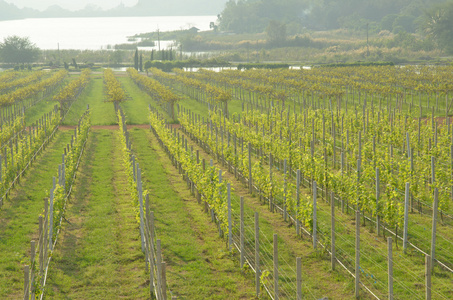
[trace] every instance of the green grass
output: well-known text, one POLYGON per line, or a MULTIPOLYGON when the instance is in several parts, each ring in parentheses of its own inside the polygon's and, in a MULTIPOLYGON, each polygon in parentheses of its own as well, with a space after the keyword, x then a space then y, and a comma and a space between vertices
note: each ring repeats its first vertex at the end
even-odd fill
POLYGON ((148 104, 152 103, 153 101, 150 96, 138 88, 136 84, 128 77, 117 78, 122 84, 124 89, 128 91, 129 95, 132 99, 124 102, 121 105, 126 115, 126 120, 127 124, 149 124, 148 115, 148 104))
POLYGON ((73 79, 72 77, 77 77, 80 75, 69 75, 65 81, 48 96, 43 99, 39 102, 26 110, 25 118, 27 124, 31 124, 35 122, 42 117, 45 113, 47 113, 53 109, 55 105, 61 106, 58 101, 53 100, 54 95, 58 94, 61 89, 73 79))
POLYGON ((25 176, 14 190, 10 197, 6 200, 3 207, 0 212, 0 299, 18 299, 23 292, 23 265, 29 264, 30 240, 37 240, 39 215, 44 209, 43 197, 48 197, 48 191, 51 187, 52 183, 52 176, 57 176, 58 168, 58 164, 61 163, 61 156, 64 146, 69 142, 72 131, 58 133, 55 138, 40 157, 27 172, 25 176))
POLYGON ((92 79, 90 83, 85 87, 86 91, 83 92, 77 101, 73 104, 64 121, 63 125, 76 125, 81 115, 86 111, 87 106, 88 104, 92 113, 92 125, 115 125, 117 122, 113 104, 111 103, 104 102, 105 97, 103 93, 103 80, 101 76, 91 75, 92 79))
POLYGON ((227 297, 233 299, 253 299, 253 277, 241 275, 238 262, 233 259, 226 248, 223 240, 219 238, 214 224, 210 223, 210 218, 203 213, 195 198, 191 196, 185 184, 149 131, 138 128, 131 130, 132 144, 143 172, 142 177, 144 188, 149 191, 151 207, 154 210, 157 238, 161 239, 164 259, 167 263, 168 290, 179 299, 223 299, 227 297))
POLYGON ((149 289, 146 280, 144 257, 140 249, 139 229, 137 224, 125 174, 122 163, 121 148, 114 146, 120 144, 115 131, 99 130, 92 131, 76 184, 74 196, 71 201, 66 215, 69 222, 64 226, 61 238, 56 247, 53 260, 50 266, 48 296, 54 299, 146 299, 149 294, 149 289))
POLYGON ((54 107, 56 105, 60 106, 58 101, 53 100, 54 95, 58 93, 60 89, 64 87, 64 85, 68 83, 71 80, 65 80, 64 82, 49 95, 45 97, 40 101, 31 107, 26 110, 25 116, 26 124, 28 125, 34 123, 39 119, 46 113, 50 112, 54 107))
POLYGON ((45 114, 50 112, 55 107, 53 106, 58 105, 58 102, 52 100, 53 95, 50 96, 45 98, 35 105, 27 109, 25 115, 26 124, 29 125, 34 123, 39 119, 45 114))

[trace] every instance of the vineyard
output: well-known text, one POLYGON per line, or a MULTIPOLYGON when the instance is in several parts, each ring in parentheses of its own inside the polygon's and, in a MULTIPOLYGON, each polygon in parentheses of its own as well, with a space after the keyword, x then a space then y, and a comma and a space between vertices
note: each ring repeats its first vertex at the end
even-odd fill
POLYGON ((133 69, 121 74, 106 69, 100 73, 85 71, 74 74, 63 71, 2 72, 0 88, 0 298, 5 299, 113 299, 321 299, 451 299, 453 295, 453 100, 452 67, 427 66, 315 68, 308 70, 234 70, 189 72, 175 69, 170 74, 152 68, 148 76, 133 69))

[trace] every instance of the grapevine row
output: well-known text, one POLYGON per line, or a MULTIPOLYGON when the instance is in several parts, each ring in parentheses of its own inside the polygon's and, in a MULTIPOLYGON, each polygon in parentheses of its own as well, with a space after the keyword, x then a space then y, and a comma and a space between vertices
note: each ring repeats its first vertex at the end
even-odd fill
POLYGON ((84 69, 78 78, 71 81, 62 88, 58 93, 59 94, 54 95, 53 100, 60 102, 60 109, 62 114, 69 109, 69 104, 73 101, 78 98, 78 97, 85 87, 90 80, 90 76, 91 70, 89 69, 84 69))
POLYGON ((185 174, 194 184, 207 203, 212 209, 219 221, 222 231, 228 234, 227 194, 227 181, 223 180, 219 181, 219 170, 212 166, 203 166, 189 150, 184 148, 177 136, 173 134, 166 127, 165 121, 155 112, 150 111, 149 115, 151 127, 156 136, 162 145, 171 156, 173 163, 179 165, 180 169, 184 171, 185 174))
MULTIPOLYGON (((0 93, 4 94, 12 89, 17 89, 38 81, 42 79, 45 75, 46 74, 42 71, 37 71, 39 72, 33 72, 29 75, 25 77, 21 77, 10 81, 6 78, 0 82, 0 93)), ((9 77, 14 79, 15 75, 17 75, 13 72, 8 74, 14 75, 14 77, 9 77)))
POLYGON ((121 85, 121 84, 116 78, 112 69, 105 69, 104 72, 104 80, 105 94, 108 102, 112 102, 117 104, 120 102, 125 101, 127 97, 125 92, 121 85))
POLYGON ((40 81, 15 90, 9 93, 4 94, 0 95, 0 104, 1 106, 14 104, 15 103, 29 98, 34 96, 39 93, 55 87, 66 77, 68 71, 63 70, 56 72, 50 77, 40 81))
MULTIPOLYGON (((309 235, 313 232, 318 232, 319 246, 328 247, 329 241, 325 226, 326 220, 321 217, 316 224, 316 231, 313 225, 313 214, 312 199, 300 193, 299 189, 294 190, 294 186, 291 182, 292 177, 286 165, 287 159, 282 166, 277 164, 275 168, 285 172, 280 176, 272 171, 272 157, 270 161, 270 169, 264 170, 263 158, 259 154, 259 150, 255 151, 262 160, 254 163, 250 170, 247 161, 244 157, 244 150, 250 156, 253 150, 244 146, 244 142, 241 138, 237 138, 233 135, 227 135, 223 138, 218 127, 214 125, 212 130, 217 134, 206 134, 202 137, 197 133, 210 131, 211 126, 198 123, 189 112, 179 117, 183 131, 199 144, 203 148, 227 165, 229 169, 233 169, 236 176, 240 178, 244 178, 246 182, 253 184, 253 190, 257 191, 260 197, 269 203, 269 210, 275 211, 296 224, 296 230, 299 234, 297 227, 301 225, 305 227, 304 231, 309 235), (294 207, 300 206, 309 206, 310 209, 301 209, 294 211, 294 207), (229 147, 226 146, 227 140, 229 147)), ((336 259, 347 269, 352 272, 353 263, 350 251, 355 249, 349 249, 347 240, 354 237, 347 235, 340 239, 343 245, 338 245, 336 259)), ((369 267, 367 271, 372 273, 375 266, 369 265, 369 261, 360 263, 361 268, 369 267)), ((345 204, 342 199, 331 199, 329 194, 328 199, 334 203, 338 203, 343 210, 345 204)), ((439 259, 443 259, 447 247, 439 248, 439 259)), ((295 186, 299 186, 304 177, 297 175, 298 181, 295 186)), ((319 208, 322 204, 318 203, 318 219, 323 209, 319 208)), ((365 246, 364 253, 374 252, 365 246)), ((348 224, 341 224, 341 227, 348 227, 348 224)), ((379 288, 371 283, 369 287, 379 288)), ((386 257, 384 249, 383 260, 386 257)), ((313 186, 318 191, 323 191, 313 186)), ((249 162, 254 162, 249 158, 249 162)), ((367 287, 363 286, 369 291, 367 287)))
POLYGON ((12 71, 10 70, 8 71, 4 71, 0 73, 0 79, 3 85, 4 84, 8 82, 12 81, 21 76, 21 73, 16 71, 12 71))
POLYGON ((150 294, 151 298, 162 299, 167 296, 166 279, 162 276, 163 270, 162 259, 162 255, 157 246, 161 242, 157 238, 154 226, 154 212, 151 212, 150 206, 149 195, 143 189, 141 170, 135 156, 132 151, 132 145, 125 120, 125 116, 121 106, 118 106, 117 115, 119 127, 119 136, 121 144, 121 148, 123 157, 123 164, 128 178, 129 188, 131 193, 131 197, 135 211, 136 220, 140 228, 141 246, 142 251, 145 255, 146 265, 150 278, 150 294))
POLYGON ((74 130, 74 134, 71 138, 71 142, 64 150, 62 157, 62 163, 58 167, 58 176, 53 178, 53 182, 49 197, 45 199, 43 215, 39 217, 39 223, 38 244, 32 243, 30 265, 26 266, 25 277, 25 295, 31 295, 31 299, 44 299, 48 271, 53 252, 55 248, 65 214, 67 202, 71 194, 77 171, 88 137, 91 125, 90 119, 92 114, 88 110, 80 117, 79 124, 74 130))
POLYGON ((155 78, 164 82, 164 84, 171 85, 172 82, 177 82, 179 91, 183 91, 190 87, 192 97, 196 94, 198 98, 202 97, 212 105, 216 103, 220 103, 223 107, 225 111, 228 111, 228 103, 231 99, 231 95, 229 92, 210 84, 202 83, 204 82, 185 76, 185 72, 180 72, 177 70, 174 71, 177 72, 176 76, 168 74, 160 70, 154 68, 150 70, 155 78))
POLYGON ((155 80, 151 78, 140 75, 137 70, 130 67, 127 71, 130 77, 138 86, 142 90, 155 99, 160 105, 164 107, 168 105, 169 110, 169 114, 174 120, 174 105, 179 99, 173 92, 163 86, 155 80))
POLYGON ((57 111, 57 106, 55 106, 53 110, 41 118, 38 123, 29 127, 28 131, 23 131, 13 139, 14 141, 10 140, 9 145, 5 146, 2 153, 0 155, 0 193, 2 197, 0 201, 0 206, 2 205, 4 200, 8 195, 10 190, 35 158, 37 154, 38 154, 54 135, 60 122, 60 117, 57 111))
MULTIPOLYGON (((378 166, 382 166, 382 183, 381 188, 384 194, 377 198, 374 192, 376 188, 365 179, 370 179, 375 175, 372 160, 367 164, 360 165, 360 173, 351 169, 350 172, 332 170, 327 163, 327 155, 321 144, 318 154, 314 152, 313 142, 306 152, 300 144, 288 142, 277 133, 269 138, 268 132, 260 132, 247 127, 246 124, 232 123, 227 119, 214 114, 205 126, 199 123, 199 118, 194 119, 189 117, 191 115, 182 115, 179 119, 184 128, 192 134, 199 140, 203 141, 219 155, 232 163, 247 178, 249 177, 248 162, 244 153, 236 153, 236 141, 252 143, 254 149, 257 154, 269 153, 282 171, 284 159, 288 162, 288 166, 295 169, 300 169, 304 178, 309 178, 308 182, 314 180, 326 190, 334 191, 337 196, 352 205, 359 207, 361 211, 374 218, 378 217, 381 224, 393 228, 402 228, 404 220, 404 203, 401 199, 405 196, 397 192, 395 185, 399 177, 403 175, 403 170, 399 170, 400 174, 394 173, 392 169, 384 167, 392 162, 398 163, 397 159, 389 161, 379 161, 378 166), (268 144, 261 143, 262 139, 266 140, 268 144)), ((294 200, 290 199, 291 185, 285 181, 289 177, 285 172, 283 181, 279 182, 264 170, 264 162, 262 159, 251 168, 253 182, 264 195, 268 195, 280 205, 285 206, 291 211, 294 206, 294 200)), ((414 236, 414 241, 420 249, 429 249, 428 240, 419 240, 414 236)), ((439 252, 439 261, 448 262, 450 256, 443 252, 439 252)), ((300 216, 310 216, 308 208, 298 212, 300 216)), ((444 196, 444 203, 448 204, 449 198, 444 196)), ((429 226, 431 221, 427 218, 425 226, 429 226)), ((304 223, 310 222, 310 218, 300 221, 304 223)), ((404 192, 404 177, 401 188, 404 192)), ((407 158, 401 161, 407 165, 407 158)), ((448 241, 451 237, 443 237, 448 241)), ((293 174, 290 168, 289 174, 293 174)))
MULTIPOLYGON (((276 90, 282 90, 296 95, 303 91, 309 94, 317 92, 330 98, 346 95, 348 98, 350 93, 366 96, 377 95, 384 98, 400 98, 405 104, 410 96, 413 100, 414 94, 419 97, 423 94, 424 100, 429 100, 430 95, 435 95, 437 103, 439 96, 446 95, 453 90, 449 77, 451 73, 451 67, 416 67, 408 66, 404 68, 386 67, 346 68, 315 68, 311 70, 254 70, 240 71, 228 70, 218 73, 204 70, 191 76, 198 76, 209 81, 214 81, 227 85, 241 85, 243 81, 252 84, 269 86, 276 90)), ((425 107, 430 108, 429 103, 425 107)))

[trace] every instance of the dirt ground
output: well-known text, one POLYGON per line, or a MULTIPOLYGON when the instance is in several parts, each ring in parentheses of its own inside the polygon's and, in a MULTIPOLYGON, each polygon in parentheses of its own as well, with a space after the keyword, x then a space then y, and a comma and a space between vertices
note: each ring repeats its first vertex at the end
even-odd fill
MULTIPOLYGON (((118 129, 118 125, 94 125, 96 126, 91 126, 91 130, 102 129, 112 130, 116 130, 118 129)), ((136 125, 127 125, 127 129, 136 128, 149 129, 149 125, 147 124, 140 124, 136 125)), ((59 130, 63 130, 61 131, 68 130, 72 130, 77 127, 75 126, 61 125, 63 126, 59 126, 59 130)))

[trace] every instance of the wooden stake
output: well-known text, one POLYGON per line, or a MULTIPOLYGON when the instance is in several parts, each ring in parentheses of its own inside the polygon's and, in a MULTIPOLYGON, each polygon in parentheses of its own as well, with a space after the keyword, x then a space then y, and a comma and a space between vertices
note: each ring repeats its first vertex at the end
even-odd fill
POLYGON ((356 234, 355 253, 355 298, 358 299, 359 297, 360 274, 360 212, 358 209, 356 212, 356 221, 355 219, 356 225, 356 234))
POLYGON ((240 264, 242 270, 244 267, 245 262, 244 247, 244 199, 241 195, 240 200, 240 264))
POLYGON ((162 279, 161 278, 162 286, 162 299, 165 300, 167 299, 167 292, 166 275, 166 263, 164 262, 161 263, 162 279))
POLYGON ((403 238, 403 250, 405 254, 407 250, 408 234, 408 221, 409 201, 409 193, 410 195, 409 187, 409 183, 406 183, 405 188, 405 196, 404 215, 404 219, 403 238))
POLYGON ((279 299, 278 279, 278 243, 277 234, 274 234, 273 237, 273 254, 274 276, 273 274, 274 282, 274 299, 277 300, 279 299))
POLYGON ((29 286, 30 282, 29 281, 29 276, 30 268, 27 264, 24 268, 24 300, 29 300, 29 286))
POLYGON ((316 249, 317 247, 317 206, 316 208, 317 202, 317 185, 316 181, 313 181, 313 235, 312 233, 313 239, 313 248, 316 249))
POLYGON ((376 230, 378 237, 380 234, 380 205, 379 201, 380 195, 380 183, 379 172, 379 168, 376 168, 376 230))
POLYGON ((335 207, 334 194, 335 193, 331 192, 331 269, 334 270, 335 270, 336 257, 335 248, 335 207))
POLYGON ((390 237, 387 238, 388 246, 388 296, 389 300, 393 300, 393 259, 392 242, 392 238, 390 237))
POLYGON ((434 267, 435 255, 436 234, 437 219, 438 211, 438 189, 436 188, 435 187, 434 194, 433 210, 432 225, 431 245, 430 258, 431 256, 431 265, 432 269, 434 267))
POLYGON ((231 201, 231 187, 229 182, 227 185, 227 190, 228 196, 227 194, 228 208, 228 241, 229 251, 233 250, 232 249, 232 242, 233 244, 232 237, 232 220, 231 201))
POLYGON ((261 274, 260 270, 260 266, 259 245, 259 217, 258 212, 255 212, 255 274, 255 279, 256 297, 259 298, 260 292, 260 278, 261 274))
POLYGON ((302 300, 302 268, 301 259, 302 258, 298 257, 296 259, 296 267, 297 277, 296 281, 297 289, 297 300, 302 300))
POLYGON ((430 255, 426 255, 425 258, 425 284, 426 288, 425 293, 425 299, 427 300, 431 300, 431 280, 432 262, 432 258, 430 255))

